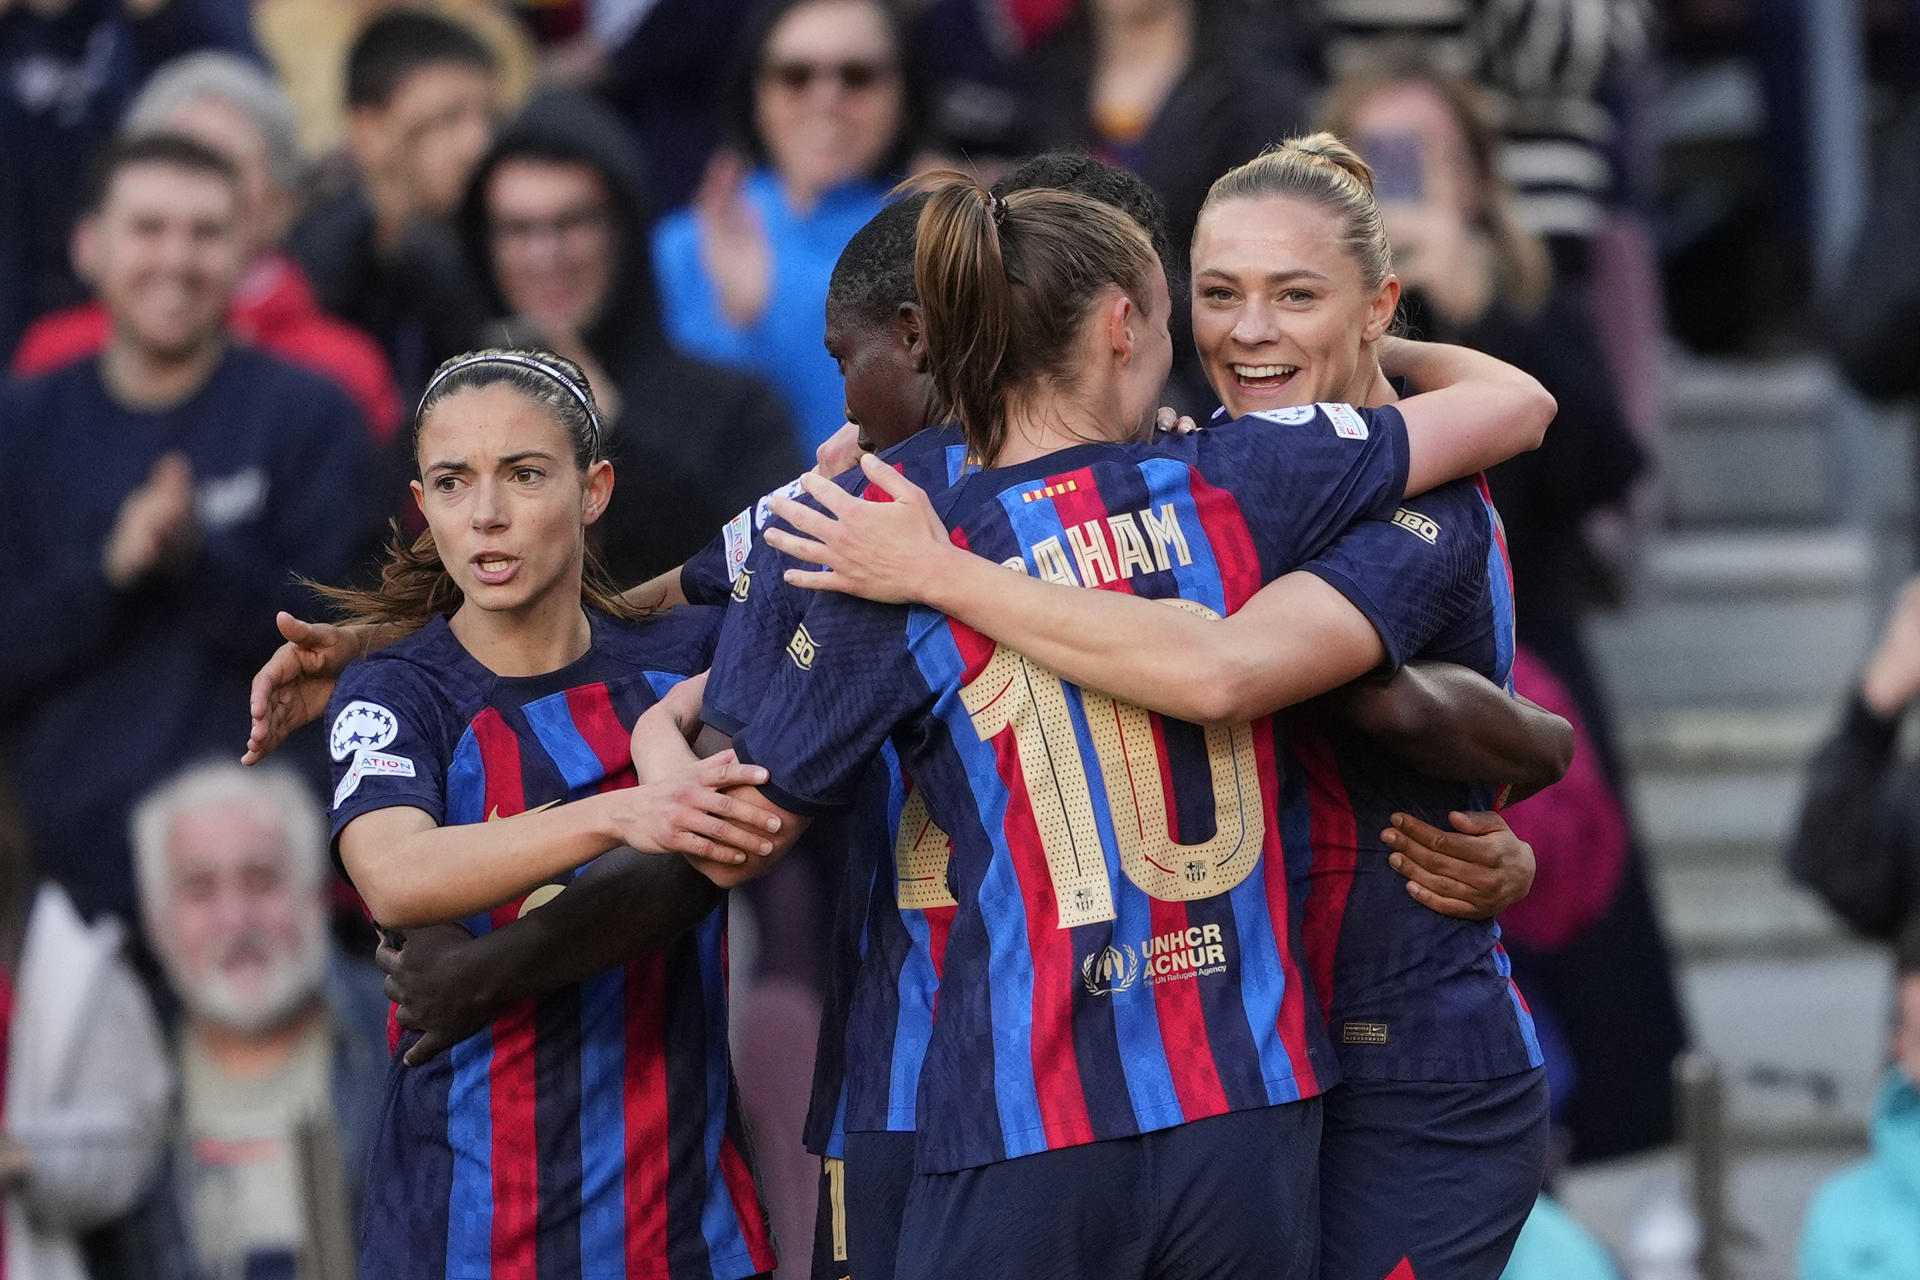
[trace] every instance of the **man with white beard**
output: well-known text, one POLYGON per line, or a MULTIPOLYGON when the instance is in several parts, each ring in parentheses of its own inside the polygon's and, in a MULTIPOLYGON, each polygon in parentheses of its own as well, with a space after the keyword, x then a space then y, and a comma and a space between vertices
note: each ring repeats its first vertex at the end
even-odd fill
POLYGON ((289 772, 212 761, 189 768, 148 795, 133 812, 132 833, 139 892, 149 938, 184 1009, 174 1041, 182 1092, 181 1127, 171 1183, 193 1275, 310 1275, 316 1242, 308 1238, 293 1136, 303 1122, 317 1118, 337 1134, 342 1182, 356 1228, 364 1145, 376 1118, 385 1066, 385 1005, 376 971, 337 952, 327 931, 327 831, 323 815, 305 786, 289 772))

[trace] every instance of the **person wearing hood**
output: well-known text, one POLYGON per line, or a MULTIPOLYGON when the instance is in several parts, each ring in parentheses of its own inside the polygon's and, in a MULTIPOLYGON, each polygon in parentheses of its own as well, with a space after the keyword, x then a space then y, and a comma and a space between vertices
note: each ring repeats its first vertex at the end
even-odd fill
POLYGON ((681 355, 669 344, 661 324, 648 247, 650 200, 637 148, 622 123, 606 108, 578 94, 555 91, 536 96, 501 132, 470 184, 458 225, 496 319, 490 339, 548 348, 573 360, 586 370, 604 412, 621 483, 597 530, 601 557, 617 581, 640 581, 682 562, 733 515, 802 470, 787 413, 777 395, 756 378, 681 355))
POLYGON ((1803 1280, 1897 1280, 1920 1275, 1920 915, 1908 923, 1896 949, 1896 1008, 1891 1065, 1880 1093, 1873 1122, 1870 1159, 1836 1176, 1821 1189, 1812 1203, 1802 1241, 1799 1273, 1803 1280))

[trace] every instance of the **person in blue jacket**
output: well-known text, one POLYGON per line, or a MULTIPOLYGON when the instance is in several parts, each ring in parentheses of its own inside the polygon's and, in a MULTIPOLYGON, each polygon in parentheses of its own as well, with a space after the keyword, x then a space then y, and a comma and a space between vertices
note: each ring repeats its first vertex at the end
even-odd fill
POLYGON ((735 149, 716 154, 691 205, 660 220, 653 245, 663 316, 670 339, 689 355, 757 372, 778 388, 788 402, 801 455, 808 456, 845 421, 842 381, 824 346, 823 308, 832 269, 846 243, 883 205, 893 177, 902 173, 919 124, 919 93, 905 54, 912 46, 893 10, 876 0, 771 0, 750 32, 736 76, 735 149))
POLYGON ((1870 1158, 1832 1178, 1815 1196, 1802 1239, 1799 1273, 1803 1280, 1899 1280, 1920 1275, 1920 917, 1909 923, 1896 947, 1896 1008, 1892 1064, 1887 1073, 1873 1117, 1870 1158))

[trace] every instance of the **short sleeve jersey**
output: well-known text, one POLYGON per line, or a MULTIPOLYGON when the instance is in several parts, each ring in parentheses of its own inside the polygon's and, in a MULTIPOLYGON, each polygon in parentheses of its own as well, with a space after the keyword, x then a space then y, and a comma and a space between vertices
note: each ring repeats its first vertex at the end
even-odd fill
MULTIPOLYGON (((1529 1012, 1512 980, 1495 922, 1455 920, 1424 907, 1409 895, 1379 836, 1395 812, 1408 812, 1447 831, 1449 811, 1492 808, 1489 789, 1444 782, 1420 774, 1350 727, 1304 709, 1287 717, 1287 739, 1294 766, 1284 802, 1285 822, 1308 835, 1314 855, 1303 917, 1308 953, 1345 1077, 1467 1082, 1514 1074, 1543 1062, 1529 1012)), ((1513 598, 1501 525, 1482 480, 1456 482, 1402 504, 1388 519, 1360 522, 1305 568, 1331 583, 1374 623, 1394 667, 1415 657, 1462 664, 1509 690, 1513 655, 1513 598)))
MULTIPOLYGON (((1315 1095, 1337 1075, 1300 947, 1292 878, 1304 875, 1309 848, 1281 843, 1282 745, 1273 720, 1206 729, 1165 719, 1078 688, 935 611, 829 596, 815 602, 791 637, 753 720, 734 739, 741 756, 769 768, 771 798, 802 813, 851 803, 881 742, 890 739, 952 850, 946 885, 956 905, 916 1107, 916 1163, 925 1172, 948 1171, 1315 1095)), ((1125 591, 1221 615, 1235 611, 1267 581, 1320 553, 1352 519, 1390 515, 1403 494, 1408 465, 1404 424, 1396 410, 1316 406, 1285 433, 1245 420, 1157 446, 1092 444, 964 478, 939 504, 955 541, 1014 570, 1076 586, 1125 591)))
MULTIPOLYGON (((580 984, 509 1006, 492 1024, 423 1066, 390 1070, 381 1128, 372 1145, 364 1212, 362 1274, 371 1277, 648 1277, 663 1280, 735 1280, 773 1267, 768 1235, 755 1193, 728 1064, 723 907, 669 947, 580 984)), ((498 820, 634 784, 628 736, 637 717, 678 681, 706 667, 719 622, 714 610, 684 609, 636 625, 592 614, 592 646, 580 660, 546 676, 497 677, 463 649, 444 619, 348 668, 329 708, 334 836, 362 814, 395 805, 422 809, 443 826, 498 820)), ((563 890, 565 878, 462 924, 477 935, 506 926, 563 890)))
MULTIPOLYGON (((836 904, 811 1102, 804 1136, 810 1151, 839 1157, 846 1131, 911 1131, 919 1071, 931 1032, 938 971, 954 906, 945 886, 946 837, 911 795, 912 783, 900 770, 897 754, 886 745, 871 767, 853 808, 844 878, 836 904), (901 845, 903 822, 911 835, 901 845)), ((704 717, 725 732, 736 733, 749 721, 778 665, 786 661, 786 645, 817 593, 788 585, 780 574, 794 561, 770 546, 756 543, 736 583, 706 693, 704 717)), ((966 448, 957 429, 949 425, 925 430, 880 456, 936 499, 967 471, 966 448)), ((849 491, 877 501, 888 497, 855 472, 842 480, 849 491)))
POLYGON ((800 479, 796 479, 765 495, 752 506, 743 510, 725 525, 718 534, 684 563, 679 571, 683 597, 691 604, 725 607, 730 601, 731 591, 750 554, 759 544, 758 537, 772 520, 772 503, 778 497, 805 498, 800 479))

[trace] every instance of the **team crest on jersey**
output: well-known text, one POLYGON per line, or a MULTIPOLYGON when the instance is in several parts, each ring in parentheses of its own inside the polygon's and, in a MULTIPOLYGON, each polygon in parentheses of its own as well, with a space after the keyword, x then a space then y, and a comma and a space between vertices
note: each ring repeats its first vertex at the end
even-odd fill
POLYGON ((378 704, 362 700, 355 700, 347 705, 336 717, 330 733, 330 749, 334 760, 343 761, 356 752, 377 751, 391 743, 398 734, 398 717, 390 710, 378 704))
POLYGON ((1300 405, 1280 409, 1255 411, 1253 415, 1278 425, 1290 426, 1303 424, 1312 421, 1319 409, 1314 405, 1300 405))
POLYGON ((798 668, 804 671, 810 671, 819 650, 803 622, 796 630, 787 647, 787 652, 798 668))
POLYGON ((749 598, 753 571, 749 569, 741 569, 733 580, 730 596, 731 600, 736 603, 745 603, 749 598))
POLYGON ((1393 524, 1406 530, 1430 544, 1436 544, 1442 528, 1436 521, 1422 513, 1401 507, 1394 514, 1392 518, 1393 524))
POLYGON ((1140 962, 1138 954, 1130 945, 1121 944, 1108 946, 1084 959, 1081 966, 1083 982, 1088 992, 1097 995, 1123 991, 1134 985, 1140 974, 1140 962))
POLYGON ((1335 434, 1343 438, 1357 440, 1366 440, 1369 434, 1365 419, 1352 405, 1323 402, 1315 406, 1319 411, 1324 412, 1333 425, 1335 434))

